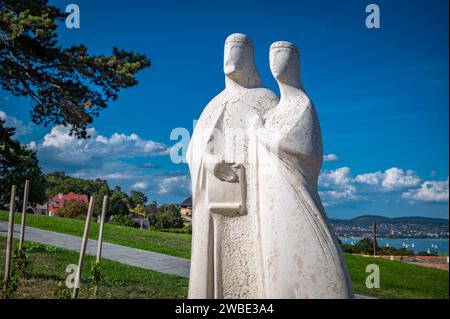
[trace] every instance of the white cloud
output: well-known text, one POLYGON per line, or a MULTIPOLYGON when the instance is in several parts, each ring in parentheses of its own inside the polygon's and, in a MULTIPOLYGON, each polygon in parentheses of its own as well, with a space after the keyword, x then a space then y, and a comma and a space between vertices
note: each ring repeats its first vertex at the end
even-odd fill
POLYGON ((359 183, 370 185, 380 185, 383 178, 383 173, 379 172, 374 172, 376 173, 367 173, 358 175, 355 177, 355 181, 359 183))
POLYGON ((89 139, 82 140, 68 134, 70 129, 62 126, 56 126, 38 143, 34 140, 27 145, 31 148, 36 149, 40 163, 46 172, 62 170, 71 176, 86 179, 99 179, 108 181, 110 187, 120 185, 124 191, 138 190, 143 191, 151 198, 160 196, 173 198, 191 195, 190 177, 188 173, 176 171, 166 171, 161 167, 149 162, 134 164, 127 160, 137 157, 145 157, 169 155, 169 146, 150 140, 146 140, 135 134, 115 133, 109 136, 102 135, 94 128, 88 128, 89 139))
POLYGON ((108 174, 99 175, 96 177, 102 179, 107 180, 129 180, 135 178, 135 176, 125 173, 110 173, 108 174))
POLYGON ((354 200, 359 198, 356 193, 356 187, 352 185, 346 185, 340 189, 332 190, 320 191, 319 193, 321 196, 326 202, 333 201, 354 200))
POLYGON ((135 182, 137 183, 133 184, 132 189, 137 190, 144 190, 148 187, 148 183, 146 182, 135 182))
POLYGON ((182 175, 180 176, 170 176, 162 178, 159 183, 159 187, 157 193, 161 195, 167 194, 171 194, 183 196, 191 195, 191 181, 189 175, 182 175))
POLYGON ((393 167, 385 171, 384 178, 382 182, 382 187, 388 190, 399 189, 418 185, 422 180, 416 175, 414 171, 410 170, 407 170, 406 173, 401 169, 393 167))
POLYGON ((32 124, 25 125, 22 121, 14 117, 8 115, 3 111, 0 110, 0 119, 5 120, 5 126, 8 127, 12 127, 16 129, 14 136, 15 137, 17 137, 30 134, 32 130, 32 124))
POLYGON ((322 171, 319 177, 319 185, 322 186, 326 187, 335 186, 344 186, 350 183, 351 183, 352 178, 351 177, 351 173, 350 168, 346 167, 342 167, 335 170, 326 170, 322 171))
POLYGON ((183 172, 166 172, 158 170, 150 170, 140 165, 129 164, 119 160, 114 160, 105 163, 102 167, 90 167, 81 169, 69 175, 80 178, 87 179, 99 179, 108 181, 109 186, 113 187, 118 184, 124 191, 128 192, 132 190, 137 190, 145 192, 150 199, 161 196, 176 197, 185 197, 191 195, 191 186, 189 173, 183 172))
POLYGON ((139 174, 134 170, 134 166, 123 162, 118 160, 113 160, 109 161, 105 161, 104 165, 100 166, 95 166, 82 168, 71 174, 72 176, 82 178, 97 179, 107 179, 122 180, 139 177, 139 174))
POLYGON ((147 169, 157 169, 161 168, 161 167, 155 164, 148 162, 146 163, 144 163, 140 166, 147 169))
POLYGON ((33 141, 30 142, 30 143, 25 146, 32 150, 36 150, 37 146, 37 143, 33 141))
POLYGON ((423 182, 420 188, 416 189, 411 189, 401 195, 403 198, 408 199, 412 201, 439 202, 449 202, 449 178, 445 181, 427 181, 423 182))
POLYGON ((356 187, 353 184, 350 168, 346 167, 342 167, 335 170, 326 170, 322 171, 319 177, 319 188, 321 189, 319 193, 323 201, 325 206, 329 206, 340 202, 352 200, 356 200, 358 197, 356 193, 357 191, 356 187))
POLYGON ((323 161, 326 162, 334 162, 339 161, 339 157, 335 154, 331 153, 329 154, 327 154, 323 156, 323 161))
POLYGON ((352 176, 350 168, 346 167, 342 167, 335 170, 326 170, 322 171, 319 177, 319 193, 324 202, 325 206, 336 204, 342 202, 358 200, 372 200, 379 195, 390 193, 394 196, 401 194, 402 198, 412 201, 416 201, 443 202, 448 201, 448 181, 429 181, 425 182, 412 170, 405 170, 394 167, 388 169, 383 172, 381 171, 360 174, 354 177, 352 176), (403 194, 398 192, 403 190, 403 194))
POLYGON ((168 154, 169 149, 166 145, 150 140, 143 139, 134 133, 129 135, 119 133, 115 133, 108 137, 99 134, 95 128, 88 128, 89 139, 78 139, 77 137, 69 135, 69 128, 62 126, 57 126, 52 128, 51 132, 45 135, 41 143, 32 142, 33 146, 38 150, 39 157, 44 166, 48 166, 51 169, 57 169, 72 168, 77 169, 91 167, 101 167, 105 161, 109 161, 121 158, 130 158, 138 156, 155 156, 168 154))
POLYGON ((358 183, 364 184, 372 186, 376 186, 380 187, 383 191, 390 191, 402 189, 419 185, 421 181, 421 178, 417 176, 413 170, 407 170, 406 172, 402 169, 393 167, 383 172, 379 171, 377 172, 361 174, 355 177, 355 181, 358 183))

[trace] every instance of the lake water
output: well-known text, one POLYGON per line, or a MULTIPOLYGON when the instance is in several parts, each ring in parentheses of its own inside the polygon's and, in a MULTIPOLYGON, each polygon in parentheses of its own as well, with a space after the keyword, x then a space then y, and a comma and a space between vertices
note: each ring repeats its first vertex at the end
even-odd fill
MULTIPOLYGON (((449 239, 432 239, 428 238, 424 239, 408 239, 398 238, 394 239, 384 238, 377 238, 378 246, 383 247, 387 246, 397 248, 406 248, 415 252, 416 253, 420 252, 425 251, 435 252, 439 254, 448 254, 449 250, 449 239)), ((346 244, 356 243, 362 238, 341 238, 341 241, 346 244)))

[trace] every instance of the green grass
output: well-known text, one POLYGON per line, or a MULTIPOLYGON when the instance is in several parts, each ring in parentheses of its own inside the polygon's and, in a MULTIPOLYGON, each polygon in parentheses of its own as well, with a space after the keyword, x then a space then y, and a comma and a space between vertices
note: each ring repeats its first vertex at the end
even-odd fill
MULTIPOLYGON (((449 280, 448 271, 422 267, 401 262, 344 254, 348 266, 355 293, 381 298, 448 298, 449 280), (365 271, 368 264, 376 264, 380 267, 381 288, 368 289, 365 285, 365 281, 368 275, 365 271)), ((178 234, 136 229, 106 224, 105 228, 104 239, 109 242, 131 247, 143 249, 180 257, 189 258, 190 252, 191 236, 187 234, 178 234)), ((83 220, 78 220, 32 215, 27 215, 27 226, 79 236, 82 235, 84 224, 83 220)), ((90 238, 94 239, 98 238, 98 223, 92 223, 90 238)), ((119 269, 111 278, 121 279, 123 270, 125 278, 130 271, 119 269)), ((76 254, 61 250, 66 262, 68 254, 75 256, 71 262, 76 264, 76 254)), ((0 220, 6 221, 7 217, 6 212, 0 212, 0 220)), ((20 215, 16 214, 16 224, 20 219, 20 215)), ((185 296, 185 290, 182 291, 179 296, 185 296)), ((113 262, 109 263, 127 267, 113 262)), ((147 273, 148 271, 138 269, 142 272, 147 273)), ((162 285, 158 289, 165 290, 162 285)), ((61 273, 64 275, 64 268, 61 273)))
MULTIPOLYGON (((115 225, 105 224, 104 235, 104 241, 135 248, 157 252, 165 254, 190 259, 191 236, 188 234, 179 234, 149 230, 145 230, 115 225)), ((27 214, 27 226, 67 234, 78 236, 82 236, 84 229, 84 221, 82 220, 27 214)), ((89 238, 94 240, 98 238, 99 224, 92 221, 90 231, 89 238)), ((8 212, 0 211, 0 221, 8 222, 8 212)), ((21 214, 15 213, 15 224, 20 223, 21 218, 21 214)))
MULTIPOLYGON (((105 278, 104 283, 99 287, 98 298, 105 298, 136 299, 145 298, 187 298, 188 279, 156 272, 126 265, 116 262, 103 259, 101 263, 101 271, 105 278)), ((55 298, 53 294, 60 281, 65 282, 68 275, 65 271, 68 264, 78 264, 78 253, 58 248, 45 249, 50 246, 38 244, 37 251, 26 252, 31 263, 24 276, 20 281, 19 288, 11 297, 19 299, 28 298, 55 298)), ((92 286, 89 279, 91 262, 96 258, 92 256, 86 256, 81 282, 79 298, 92 298, 92 286)), ((0 237, 0 266, 1 272, 0 279, 3 280, 4 260, 6 241, 4 237, 0 237)))
POLYGON ((449 272, 444 270, 423 267, 398 261, 383 260, 379 258, 365 257, 345 254, 345 258, 348 266, 355 293, 380 298, 394 299, 401 298, 417 298, 421 299, 430 298, 449 299, 449 272), (375 264, 379 266, 380 272, 380 288, 374 288, 370 289, 366 287, 365 282, 367 277, 370 273, 365 273, 366 267, 368 264, 375 264))

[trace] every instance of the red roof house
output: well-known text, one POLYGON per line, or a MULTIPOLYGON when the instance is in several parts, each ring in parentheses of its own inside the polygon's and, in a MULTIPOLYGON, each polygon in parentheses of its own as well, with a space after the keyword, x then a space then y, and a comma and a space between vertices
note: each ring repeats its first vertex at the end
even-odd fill
POLYGON ((49 216, 54 216, 56 211, 63 206, 65 201, 71 200, 75 200, 82 201, 88 203, 88 196, 86 195, 79 195, 73 192, 69 192, 71 193, 65 194, 59 193, 48 200, 47 205, 47 209, 49 216))

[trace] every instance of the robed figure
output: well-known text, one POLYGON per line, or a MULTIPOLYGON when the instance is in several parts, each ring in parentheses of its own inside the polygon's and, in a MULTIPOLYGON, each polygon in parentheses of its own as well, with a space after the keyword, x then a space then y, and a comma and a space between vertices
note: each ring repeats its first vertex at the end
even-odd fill
POLYGON ((254 63, 253 48, 250 38, 242 34, 233 34, 226 39, 224 53, 225 89, 206 106, 197 123, 186 156, 192 178, 193 210, 192 251, 189 290, 189 298, 259 298, 263 292, 263 268, 261 255, 259 221, 257 168, 254 164, 257 154, 256 147, 256 137, 249 130, 262 121, 261 115, 266 113, 277 104, 278 99, 275 94, 261 86, 261 80, 254 63))
POLYGON ((305 92, 300 80, 300 62, 298 49, 292 43, 281 41, 272 44, 270 51, 270 67, 273 75, 279 84, 281 97, 278 105, 266 114, 263 126, 255 131, 259 142, 258 155, 259 205, 261 217, 261 242, 264 273, 264 298, 300 298, 305 299, 334 298, 352 298, 353 294, 347 269, 337 240, 331 228, 318 193, 318 180, 323 158, 321 131, 315 107, 305 92))

